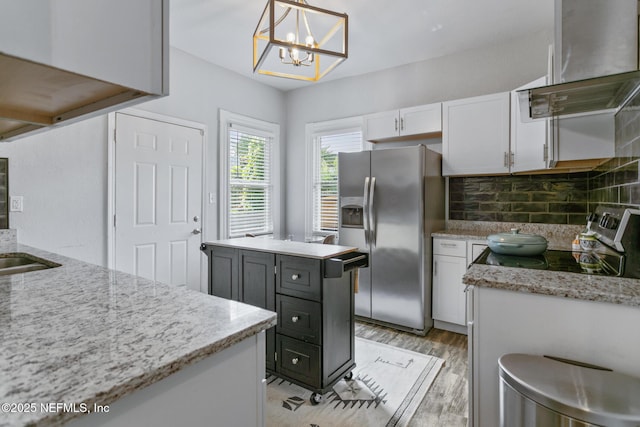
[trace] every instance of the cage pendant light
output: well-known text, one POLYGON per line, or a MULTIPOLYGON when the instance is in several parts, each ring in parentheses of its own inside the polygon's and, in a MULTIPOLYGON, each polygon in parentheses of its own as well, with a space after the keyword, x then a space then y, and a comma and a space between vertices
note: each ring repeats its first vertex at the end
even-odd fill
POLYGON ((308 5, 307 0, 268 0, 267 4, 257 26, 253 36, 253 69, 254 73, 307 81, 318 81, 348 57, 348 15, 308 5))

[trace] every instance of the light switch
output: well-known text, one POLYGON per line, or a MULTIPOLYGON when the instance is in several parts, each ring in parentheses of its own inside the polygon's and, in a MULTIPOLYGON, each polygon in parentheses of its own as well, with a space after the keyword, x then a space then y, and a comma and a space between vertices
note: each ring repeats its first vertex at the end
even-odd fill
POLYGON ((13 212, 23 212, 23 196, 10 196, 10 211, 13 212))

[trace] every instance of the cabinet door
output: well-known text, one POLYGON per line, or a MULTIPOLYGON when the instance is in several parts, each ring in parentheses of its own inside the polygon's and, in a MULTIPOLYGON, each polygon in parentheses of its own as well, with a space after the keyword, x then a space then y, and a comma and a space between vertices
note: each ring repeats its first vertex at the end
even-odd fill
POLYGON ((30 60, 153 94, 168 94, 168 26, 169 4, 168 0, 98 0, 90 1, 58 0, 54 2, 45 2, 38 0, 23 0, 16 2, 2 2, 0 17, 0 52, 30 60))
POLYGON ((549 134, 548 132, 549 120, 524 121, 523 118, 528 116, 528 111, 521 111, 517 91, 523 89, 533 88, 543 86, 547 84, 547 77, 544 76, 511 92, 511 172, 517 172, 538 170, 542 170, 548 168, 548 146, 549 134))
POLYGON ((510 101, 509 92, 445 102, 442 104, 443 110, 443 132, 442 136, 443 150, 443 175, 465 175, 503 173, 509 173, 509 135, 510 101))
POLYGON ((368 141, 375 141, 388 138, 396 137, 399 135, 400 123, 398 110, 389 111, 370 115, 364 117, 364 138, 368 141))
POLYGON ((439 255, 433 255, 433 319, 443 321, 465 326, 466 304, 464 290, 465 286, 462 282, 462 278, 466 271, 466 257, 455 257, 439 255))
POLYGON ((240 252, 241 262, 241 272, 240 283, 241 295, 240 299, 242 302, 270 310, 275 311, 275 255, 271 253, 241 250, 240 252))
POLYGON ((238 301, 239 299, 238 276, 239 272, 238 267, 238 250, 230 248, 216 246, 211 249, 209 264, 209 286, 208 293, 215 296, 238 301))
MULTIPOLYGON (((239 281, 240 297, 240 301, 269 310, 275 311, 275 255, 272 253, 242 250, 239 253, 241 270, 239 281)), ((276 367, 275 355, 276 349, 275 345, 276 335, 276 328, 272 327, 266 331, 266 369, 270 371, 275 371, 276 367)))
POLYGON ((406 136, 433 133, 442 131, 442 104, 438 103, 402 109, 400 111, 400 136, 406 136))

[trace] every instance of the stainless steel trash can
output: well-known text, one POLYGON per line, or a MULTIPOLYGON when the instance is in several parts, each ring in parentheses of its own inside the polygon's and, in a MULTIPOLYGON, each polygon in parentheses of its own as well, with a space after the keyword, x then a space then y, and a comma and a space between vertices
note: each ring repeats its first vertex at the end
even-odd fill
POLYGON ((561 426, 582 427, 587 426, 640 427, 640 379, 601 368, 566 360, 534 355, 518 354, 507 354, 499 358, 500 408, 500 426, 505 427, 550 427, 561 426))

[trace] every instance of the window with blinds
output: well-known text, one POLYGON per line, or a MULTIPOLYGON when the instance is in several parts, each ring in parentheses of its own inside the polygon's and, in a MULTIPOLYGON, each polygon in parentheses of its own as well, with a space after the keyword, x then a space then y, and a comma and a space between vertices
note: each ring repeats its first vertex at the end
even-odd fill
POLYGON ((338 179, 338 152, 356 152, 362 150, 362 130, 352 130, 350 131, 340 131, 314 136, 314 149, 315 153, 313 183, 313 234, 327 234, 337 232, 339 224, 338 197, 339 184, 338 179))
POLYGON ((271 146, 272 138, 248 131, 235 129, 231 126, 228 132, 229 150, 228 181, 229 185, 228 228, 228 234, 230 238, 243 236, 248 233, 255 234, 268 234, 273 232, 271 168, 271 146))

